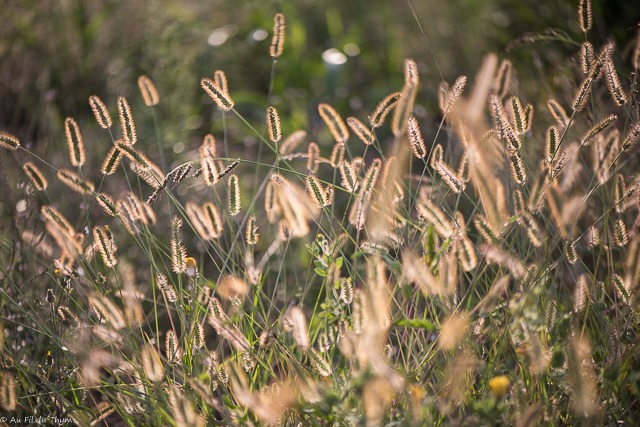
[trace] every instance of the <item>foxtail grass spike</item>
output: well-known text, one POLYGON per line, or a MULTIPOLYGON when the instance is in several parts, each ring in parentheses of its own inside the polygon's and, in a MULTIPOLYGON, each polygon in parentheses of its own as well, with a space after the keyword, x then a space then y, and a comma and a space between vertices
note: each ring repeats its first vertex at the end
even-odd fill
POLYGON ((137 141, 137 136, 136 129, 131 110, 128 102, 126 98, 121 96, 122 97, 118 97, 117 102, 119 117, 122 130, 123 138, 124 143, 131 146, 135 145, 137 141))
POLYGON ((202 210, 204 214, 204 218, 207 222, 207 228, 211 231, 211 235, 215 238, 221 237, 223 230, 223 224, 218 208, 211 202, 207 202, 202 206, 202 210))
POLYGON ((441 111, 443 115, 447 115, 452 109, 456 102, 462 95, 464 91, 467 81, 467 76, 459 76, 456 80, 451 88, 445 86, 440 88, 439 102, 439 106, 441 111))
POLYGON ((118 261, 115 255, 117 248, 113 239, 112 235, 109 231, 108 226, 102 227, 97 226, 93 228, 93 237, 98 246, 102 259, 106 267, 111 268, 115 266, 118 262, 118 261))
POLYGON ((627 150, 635 146, 640 140, 640 120, 630 126, 626 137, 622 144, 622 149, 627 150))
POLYGON ((569 118, 564 109, 558 102, 553 99, 549 99, 547 102, 547 106, 551 114, 556 121, 559 126, 566 128, 569 123, 569 118))
POLYGON ((377 128, 382 126, 387 116, 399 101, 401 96, 401 92, 396 92, 386 96, 377 106, 373 113, 369 118, 369 122, 373 128, 377 128))
POLYGON ((615 123, 617 119, 617 115, 612 114, 607 117, 603 119, 591 128, 582 138, 581 145, 588 145, 594 137, 598 135, 615 123))
POLYGON ((145 75, 141 75, 138 79, 138 85, 144 101, 145 105, 149 107, 157 105, 159 102, 159 94, 153 82, 149 77, 145 75))
POLYGON ((285 139, 279 146, 279 153, 282 155, 286 155, 291 153, 297 148, 307 135, 307 132, 303 130, 299 130, 294 132, 285 139))
POLYGON ((105 213, 111 216, 115 216, 118 214, 118 210, 114 201, 108 194, 104 193, 100 193, 96 195, 96 200, 105 213))
POLYGON ((240 162, 241 161, 237 160, 231 163, 223 170, 218 174, 218 179, 222 179, 226 176, 238 166, 240 162))
POLYGON ((336 143, 333 148, 329 161, 332 167, 337 168, 343 161, 346 147, 344 143, 336 143))
POLYGON ((343 161, 340 165, 339 169, 341 176, 341 182, 344 188, 350 193, 355 193, 359 186, 357 175, 351 163, 347 161, 343 161))
POLYGON ((78 124, 73 118, 70 117, 65 120, 65 131, 71 164, 74 166, 79 167, 84 164, 86 155, 82 136, 78 124))
POLYGON ((527 175, 525 165, 523 159, 518 150, 510 150, 508 155, 510 167, 512 178, 517 184, 524 185, 527 180, 527 175))
POLYGON ((245 240, 248 245, 256 245, 259 240, 259 235, 257 222, 257 218, 255 215, 251 215, 248 220, 246 225, 245 240))
POLYGON ((419 84, 419 76, 417 64, 415 62, 412 58, 406 58, 404 62, 404 76, 405 84, 409 85, 413 85, 415 86, 419 84))
POLYGON ((594 60, 595 54, 593 46, 590 42, 586 41, 581 44, 580 50, 580 63, 583 74, 587 74, 594 60))
POLYGON ((444 157, 443 148, 441 144, 437 144, 433 149, 429 160, 429 165, 434 169, 436 169, 437 164, 443 162, 444 157))
POLYGON ((116 170, 120 163, 123 153, 116 147, 118 146, 113 146, 109 151, 102 164, 100 170, 102 174, 107 175, 112 175, 116 170))
POLYGON ((580 28, 583 32, 587 32, 591 29, 593 21, 591 2, 591 0, 579 0, 578 11, 578 15, 580 28))
POLYGON ((346 143, 349 137, 348 129, 342 118, 333 107, 324 103, 318 104, 318 111, 322 119, 328 128, 334 139, 338 143, 346 143))
POLYGON ((227 112, 231 110, 235 106, 234 102, 231 97, 215 84, 215 82, 209 78, 201 78, 201 86, 205 92, 209 95, 216 104, 220 110, 227 112))
POLYGON ((48 187, 48 182, 39 168, 33 163, 29 161, 23 165, 23 169, 27 175, 30 181, 34 187, 37 191, 43 191, 48 187))
POLYGON ((365 125, 361 121, 354 117, 347 117, 347 124, 356 136, 366 145, 371 145, 374 141, 374 136, 372 131, 365 125))
POLYGON ((616 246, 624 247, 628 242, 629 238, 626 226, 622 218, 618 218, 614 223, 614 229, 613 227, 614 235, 614 239, 616 246))
POLYGON ((547 129, 546 135, 545 150, 545 158, 548 164, 551 164, 557 153, 559 149, 559 145, 560 143, 558 130, 556 126, 552 126, 547 129))
POLYGON ((313 174, 317 172, 319 161, 320 154, 320 150, 318 146, 315 142, 311 142, 308 147, 307 156, 307 167, 308 172, 313 174))
POLYGON ((445 183, 450 188, 452 192, 458 194, 465 190, 466 184, 448 164, 442 161, 436 163, 435 168, 437 172, 445 183))
POLYGON ((15 136, 9 133, 5 132, 0 132, 0 148, 11 150, 17 150, 20 145, 20 140, 15 136))
POLYGON ((267 127, 267 132, 270 140, 275 143, 279 142, 282 138, 282 134, 280 120, 278 112, 276 108, 272 106, 268 106, 266 115, 267 127))
POLYGON ((527 119, 525 111, 521 102, 518 96, 515 95, 510 98, 511 104, 511 110, 513 118, 513 126, 519 135, 523 135, 527 130, 527 119))
POLYGON ((493 87, 493 93, 499 98, 504 98, 507 94, 510 88, 513 66, 510 60, 504 59, 501 63, 496 76, 494 80, 493 87))
POLYGON ((421 133, 419 125, 415 117, 412 115, 408 122, 407 132, 411 148, 413 153, 416 157, 420 159, 424 159, 427 155, 427 151, 425 143, 421 133))
POLYGON ((284 45, 285 37, 285 16, 281 13, 277 13, 274 17, 273 35, 270 47, 270 56, 276 61, 282 54, 284 45))
POLYGON ((214 79, 213 79, 215 84, 223 93, 228 95, 228 83, 226 75, 224 71, 220 70, 216 70, 213 75, 214 79))
POLYGON ((112 125, 112 121, 111 116, 107 108, 101 99, 98 96, 94 95, 89 97, 89 103, 93 114, 99 126, 104 129, 109 129, 112 125))
POLYGON ((229 213, 231 216, 235 216, 240 213, 241 206, 240 191, 239 179, 237 175, 232 175, 229 177, 228 188, 228 203, 229 213))
POLYGON ((412 116, 415 99, 417 92, 418 85, 405 82, 404 86, 399 99, 394 108, 394 112, 391 125, 392 132, 397 138, 406 132, 409 118, 412 116))
POLYGON ((89 194, 95 191, 94 184, 88 181, 82 179, 79 175, 72 171, 67 169, 59 169, 57 175, 58 179, 70 188, 75 191, 82 194, 89 194))
POLYGON ((627 96, 623 88, 614 64, 613 59, 609 59, 605 64, 604 73, 609 91, 610 94, 614 102, 619 106, 623 106, 627 101, 627 96))
POLYGON ((175 273, 183 273, 187 271, 186 252, 186 248, 183 243, 182 238, 182 228, 183 222, 181 218, 175 216, 172 221, 171 240, 171 257, 172 271, 175 273))
POLYGON ((309 175, 306 179, 306 186, 307 192, 311 198, 315 203, 318 207, 323 208, 330 205, 330 201, 326 191, 322 186, 319 180, 314 175, 309 175))

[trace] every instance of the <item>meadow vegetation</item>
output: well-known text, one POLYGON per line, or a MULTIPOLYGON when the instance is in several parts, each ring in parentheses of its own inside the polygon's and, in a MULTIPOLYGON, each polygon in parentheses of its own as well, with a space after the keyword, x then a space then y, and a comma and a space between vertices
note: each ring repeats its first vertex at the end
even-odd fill
MULTIPOLYGON (((0 184, 11 219, 0 240, 0 413, 11 417, 52 416, 80 425, 337 425, 634 425, 640 418, 639 284, 640 280, 640 89, 640 30, 623 46, 593 35, 594 23, 591 0, 579 0, 574 15, 577 32, 554 30, 528 33, 510 43, 509 50, 560 45, 568 53, 553 71, 557 93, 535 92, 536 76, 502 54, 487 53, 471 75, 440 75, 438 82, 423 79, 424 58, 406 58, 393 64, 397 82, 371 104, 352 108, 343 100, 314 100, 312 112, 293 110, 284 100, 290 22, 284 13, 275 13, 264 58, 270 68, 265 100, 235 95, 235 77, 224 64, 191 84, 200 94, 187 109, 205 109, 210 122, 194 144, 170 150, 166 142, 179 132, 163 125, 163 103, 173 95, 157 89, 153 75, 135 76, 136 100, 116 93, 91 95, 83 107, 83 119, 66 116, 53 125, 67 145, 43 148, 23 141, 18 132, 0 131, 0 163, 20 170, 0 184), (438 112, 425 112, 416 102, 427 95, 437 100, 438 112), (299 126, 308 112, 309 126, 299 126)), ((427 56, 433 47, 424 36, 427 56)))

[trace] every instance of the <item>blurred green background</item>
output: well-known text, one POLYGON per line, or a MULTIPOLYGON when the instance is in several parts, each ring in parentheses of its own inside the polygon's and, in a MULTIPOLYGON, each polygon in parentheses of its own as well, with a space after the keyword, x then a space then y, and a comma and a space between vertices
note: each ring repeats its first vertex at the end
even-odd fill
MULTIPOLYGON (((63 117, 74 116, 81 124, 91 118, 86 99, 96 93, 112 106, 117 95, 128 96, 135 112, 141 103, 135 81, 140 74, 148 74, 155 82, 162 96, 161 116, 166 144, 206 131, 206 110, 211 105, 200 101, 203 96, 197 81, 220 67, 228 73, 232 93, 247 114, 252 114, 252 106, 264 110, 272 65, 268 53, 273 13, 283 12, 287 19, 287 39, 284 55, 277 67, 273 102, 279 106, 288 127, 308 126, 306 112, 318 102, 347 103, 354 112, 371 110, 378 100, 401 84, 402 59, 410 55, 420 64, 424 87, 423 103, 433 100, 440 78, 436 63, 449 82, 461 74, 473 74, 485 53, 492 51, 513 59, 518 73, 530 73, 533 64, 541 67, 576 51, 572 45, 559 46, 555 49, 527 48, 505 53, 505 45, 524 33, 556 27, 578 40, 583 39, 575 25, 576 1, 493 0, 429 1, 382 0, 368 1, 200 1, 103 1, 69 0, 46 2, 35 0, 15 1, 1 0, 2 22, 0 26, 0 126, 37 145, 43 139, 59 138, 63 117), (331 48, 339 50, 337 60, 346 59, 345 64, 332 66, 322 59, 322 53, 331 48)), ((599 28, 615 35, 622 50, 635 34, 640 12, 635 1, 594 1, 595 26, 589 37, 598 45, 599 28)))

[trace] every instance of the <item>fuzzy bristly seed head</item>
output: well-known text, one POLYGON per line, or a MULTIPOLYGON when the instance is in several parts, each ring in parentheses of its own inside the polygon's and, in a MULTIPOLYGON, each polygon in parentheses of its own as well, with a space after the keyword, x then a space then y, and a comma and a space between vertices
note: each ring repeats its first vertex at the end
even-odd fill
POLYGON ((299 306, 290 307, 282 319, 283 326, 286 331, 292 332, 296 345, 306 352, 310 346, 308 330, 308 326, 305 314, 299 306))
POLYGON ((313 174, 317 172, 318 167, 319 163, 320 151, 319 146, 315 142, 311 142, 308 147, 307 154, 307 170, 313 174))
POLYGON ((493 87, 493 93, 499 98, 504 98, 508 92, 510 88, 512 74, 513 68, 511 61, 504 59, 501 63, 497 74, 494 80, 493 87))
POLYGON ((512 177, 512 178, 517 184, 524 185, 527 180, 527 175, 525 166, 524 161, 518 150, 511 150, 509 153, 509 161, 512 177))
POLYGON ((16 389, 16 384, 14 376, 8 372, 3 372, 0 382, 0 406, 9 413, 15 410, 17 406, 16 389))
POLYGON ((588 145, 594 137, 601 133, 607 129, 615 123, 617 119, 617 115, 612 114, 597 123, 583 136, 581 144, 584 145, 588 145))
POLYGON ((201 79, 201 86, 203 89, 212 99, 215 102, 219 109, 226 112, 231 110, 235 106, 234 102, 230 96, 224 91, 211 79, 206 77, 201 79))
POLYGON ((369 118, 370 125, 374 128, 381 127, 384 123, 387 116, 390 112, 395 106, 400 99, 401 95, 401 92, 395 92, 388 95, 378 104, 376 108, 372 114, 369 118))
POLYGON ((58 179, 70 188, 75 191, 82 194, 89 193, 93 193, 95 190, 94 184, 88 181, 82 179, 79 175, 72 171, 67 169, 59 169, 57 175, 58 179))
POLYGON ((172 270, 176 273, 183 273, 187 271, 186 252, 186 248, 183 243, 182 238, 182 228, 183 222, 181 218, 177 216, 175 216, 172 221, 171 240, 171 256, 172 270))
POLYGON ((166 335, 165 340, 165 353, 167 360, 171 363, 180 363, 182 359, 182 352, 177 334, 174 330, 169 330, 166 335))
POLYGON ((569 122, 569 118, 563 107, 554 99, 549 99, 547 102, 547 106, 551 114, 556 121, 558 125, 564 127, 568 126, 569 122))
POLYGON ((99 126, 104 129, 109 129, 112 125, 112 121, 111 116, 107 108, 101 99, 98 96, 94 95, 89 97, 89 103, 93 114, 99 126))
POLYGON ((512 123, 515 131, 519 134, 524 134, 527 130, 527 119, 526 115, 525 110, 518 96, 515 95, 510 98, 512 123))
POLYGON ((580 50, 580 63, 583 74, 587 74, 594 60, 595 52, 593 46, 588 40, 582 43, 580 50))
POLYGON ((343 161, 346 149, 346 145, 343 143, 336 143, 333 148, 331 154, 329 161, 332 167, 337 168, 343 161))
POLYGON ((372 131, 365 125, 361 121, 354 117, 347 117, 347 124, 357 137, 366 145, 371 145, 374 141, 374 136, 372 131))
POLYGON ((244 297, 249 293, 250 288, 246 281, 239 277, 234 275, 226 275, 220 279, 217 285, 216 289, 216 293, 221 297, 226 300, 235 299, 239 299, 244 297))
POLYGON ((442 82, 439 88, 439 106, 442 114, 446 116, 452 109, 456 102, 462 95, 464 91, 467 81, 467 76, 459 76, 456 80, 451 88, 445 83, 447 82, 442 82))
POLYGON ((431 155, 429 160, 429 164, 431 168, 436 169, 437 164, 443 162, 444 156, 443 148, 441 144, 438 144, 433 147, 431 155))
POLYGON ((545 149, 546 161, 550 164, 556 156, 559 149, 560 140, 558 130, 556 126, 551 126, 547 129, 546 138, 545 149))
POLYGON ((284 45, 285 37, 285 18, 282 13, 278 13, 274 15, 274 20, 273 35, 270 47, 270 56, 276 61, 282 54, 284 45))
POLYGON ((249 245, 256 245, 259 240, 259 236, 258 228, 257 219, 256 215, 251 215, 247 221, 245 237, 246 243, 249 245))
POLYGON ((640 140, 640 120, 630 126, 626 137, 622 144, 622 149, 627 150, 631 148, 637 144, 640 140))
POLYGON ((279 153, 282 155, 286 155, 291 153, 300 145, 307 135, 307 132, 304 130, 297 130, 290 135, 280 144, 279 149, 279 153))
POLYGON ((411 58, 406 58, 404 62, 404 76, 405 84, 414 85, 419 85, 419 77, 418 68, 416 62, 411 58))
POLYGON ((407 132, 412 151, 417 158, 423 159, 427 156, 427 151, 426 146, 423 139, 417 119, 412 115, 408 122, 407 132))
POLYGON ((120 163, 121 159, 124 153, 116 147, 118 146, 112 146, 109 151, 102 164, 100 170, 102 174, 107 175, 112 175, 116 170, 120 163))
POLYGON ((334 139, 337 143, 346 143, 349 137, 348 129, 342 118, 336 110, 331 106, 325 103, 318 104, 318 111, 320 116, 332 135, 334 139))
POLYGON ((165 275, 159 273, 157 276, 157 284, 163 295, 167 300, 169 302, 177 302, 178 298, 176 291, 173 285, 170 283, 165 275))
POLYGON ((74 118, 69 117, 65 121, 65 131, 71 164, 74 166, 79 167, 83 165, 86 157, 83 139, 78 125, 74 118))
POLYGON ((398 137, 406 132, 409 119, 413 113, 414 104, 417 93, 418 86, 417 81, 417 72, 415 75, 415 84, 406 82, 402 90, 399 98, 394 108, 394 112, 391 125, 392 132, 394 136, 398 137))
POLYGON ((578 9, 578 15, 580 28, 583 32, 587 32, 591 29, 593 21, 591 2, 591 0, 579 0, 578 9))
POLYGON ((318 178, 312 175, 308 175, 306 179, 306 186, 307 192, 311 198, 315 203, 318 207, 323 208, 330 205, 331 201, 327 190, 324 189, 318 178))
POLYGON ((240 189, 239 180, 238 176, 234 174, 229 177, 228 188, 228 201, 229 215, 234 216, 240 213, 241 205, 241 196, 240 189))
POLYGON ((94 240, 98 246, 102 259, 105 265, 109 268, 114 267, 118 262, 118 261, 115 255, 117 248, 113 239, 112 235, 109 233, 107 228, 97 226, 93 228, 93 236, 94 240))
POLYGON ((445 183, 454 193, 458 194, 464 191, 466 187, 466 183, 462 179, 446 162, 440 161, 435 164, 436 171, 440 176, 445 183))
POLYGON ((119 117, 121 126, 123 138, 125 144, 132 146, 136 144, 137 140, 137 136, 136 129, 131 110, 128 102, 126 98, 121 96, 122 97, 118 97, 117 102, 119 117))
POLYGON ((280 141, 282 137, 282 133, 281 128, 279 115, 277 109, 272 106, 268 106, 266 114, 267 130, 269 138, 272 142, 276 143, 280 141))
POLYGON ((150 107, 159 104, 159 95, 157 90, 153 82, 149 77, 145 75, 141 75, 138 79, 138 85, 142 95, 145 105, 150 107))
POLYGON ((213 80, 216 85, 223 93, 228 94, 228 83, 226 75, 224 71, 220 70, 215 70, 213 75, 214 79, 213 80))
POLYGON ((96 201, 107 214, 111 216, 117 216, 118 212, 116 205, 112 197, 105 193, 100 193, 96 195, 96 201))
POLYGON ((610 58, 605 64, 604 73, 609 91, 610 94, 614 102, 619 106, 623 106, 627 101, 627 96, 623 88, 619 77, 612 59, 610 58))
POLYGON ((240 164, 240 160, 235 160, 222 170, 218 175, 218 179, 222 179, 226 176, 232 171, 240 164))
POLYGON ((0 131, 0 148, 11 150, 16 150, 20 145, 20 140, 15 136, 9 133, 0 131))
POLYGON ((351 163, 347 161, 343 161, 340 165, 339 168, 341 176, 341 182, 344 188, 350 193, 355 193, 359 186, 358 178, 354 168, 351 163))
POLYGON ((43 191, 47 188, 48 184, 46 179, 40 169, 33 163, 29 161, 23 165, 23 169, 29 178, 30 181, 34 187, 38 191, 43 191))

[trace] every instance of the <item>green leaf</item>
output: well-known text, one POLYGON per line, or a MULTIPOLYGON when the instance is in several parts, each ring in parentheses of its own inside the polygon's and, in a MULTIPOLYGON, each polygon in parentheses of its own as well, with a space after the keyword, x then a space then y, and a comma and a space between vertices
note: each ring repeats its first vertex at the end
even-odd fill
POLYGON ((429 321, 424 319, 413 319, 401 318, 394 321, 394 326, 407 327, 419 329, 424 329, 430 331, 434 331, 438 329, 429 321))

